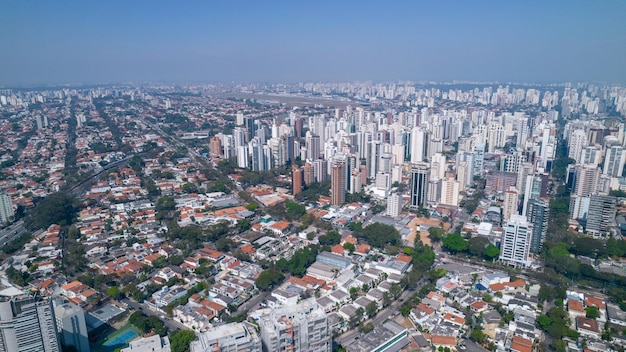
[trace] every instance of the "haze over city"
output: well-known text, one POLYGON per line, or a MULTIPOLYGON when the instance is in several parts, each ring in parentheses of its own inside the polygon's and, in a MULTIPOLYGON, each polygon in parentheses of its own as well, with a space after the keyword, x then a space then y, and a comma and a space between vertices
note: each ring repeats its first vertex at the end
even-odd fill
POLYGON ((276 82, 369 80, 378 81, 411 80, 451 80, 536 82, 591 81, 626 82, 626 40, 626 1, 533 1, 525 2, 449 1, 406 1, 387 4, 371 1, 260 2, 249 1, 201 2, 139 1, 67 2, 6 1, 0 14, 0 86, 66 83, 107 83, 137 81, 197 82, 260 81, 276 82))

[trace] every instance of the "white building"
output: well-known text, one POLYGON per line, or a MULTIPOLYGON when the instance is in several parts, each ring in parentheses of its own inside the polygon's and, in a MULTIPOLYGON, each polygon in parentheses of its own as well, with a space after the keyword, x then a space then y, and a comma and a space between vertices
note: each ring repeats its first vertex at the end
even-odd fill
POLYGON ((83 310, 78 306, 68 302, 54 300, 54 309, 57 327, 62 343, 67 346, 74 346, 79 351, 84 351, 89 352, 90 350, 86 325, 83 310))
POLYGON ((502 238, 500 260, 508 264, 519 266, 528 266, 530 263, 529 255, 532 238, 531 224, 528 223, 525 216, 517 215, 512 215, 510 219, 504 224, 502 238))
POLYGON ((167 336, 161 337, 158 335, 154 335, 152 336, 143 338, 135 339, 129 343, 129 347, 121 349, 121 352, 171 352, 170 344, 169 340, 167 336))
POLYGON ((193 341, 190 346, 190 352, 197 352, 214 351, 227 352, 243 351, 254 352, 262 352, 262 344, 254 326, 248 323, 231 323, 224 325, 214 327, 199 335, 197 340, 193 341))
POLYGON ((261 339, 265 345, 268 351, 281 351, 288 350, 296 352, 302 351, 321 352, 332 350, 331 333, 327 316, 323 308, 313 299, 307 299, 294 306, 287 306, 279 308, 269 309, 264 309, 256 312, 258 315, 258 321, 261 331, 261 339))
POLYGON ((403 200, 401 195, 397 193, 393 193, 388 197, 387 202, 387 215, 393 217, 398 217, 400 214, 402 210, 403 206, 403 200))

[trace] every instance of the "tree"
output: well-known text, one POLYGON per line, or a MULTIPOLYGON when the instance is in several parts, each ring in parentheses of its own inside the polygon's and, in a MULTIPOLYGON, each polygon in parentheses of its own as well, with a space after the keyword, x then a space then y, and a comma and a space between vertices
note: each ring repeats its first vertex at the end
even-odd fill
POLYGON ((74 199, 71 193, 53 193, 46 198, 38 201, 30 216, 26 220, 26 224, 29 229, 33 230, 41 228, 46 228, 53 224, 57 224, 63 226, 68 226, 72 224, 77 209, 74 205, 74 199))
POLYGON ((344 249, 349 251, 352 254, 355 250, 355 245, 349 242, 345 242, 343 245, 343 247, 344 249))
POLYGON ((480 327, 475 327, 470 336, 470 339, 476 342, 481 344, 484 343, 485 339, 485 335, 480 327))
POLYGON ((239 231, 240 232, 244 232, 250 229, 252 224, 251 224, 250 220, 246 219, 239 219, 237 223, 237 228, 239 231))
POLYGON ((188 352, 190 349, 190 344, 196 337, 194 332, 190 330, 179 330, 172 334, 170 341, 171 343, 171 352, 188 352))
POLYGON ((447 235, 442 242, 443 246, 448 249, 451 253, 462 252, 468 249, 468 241, 464 239, 461 235, 456 233, 452 233, 447 235))
POLYGON ((432 241, 437 242, 441 240, 445 234, 445 232, 442 228, 436 227, 433 226, 428 229, 429 234, 428 236, 432 241))
POLYGON ((118 286, 113 286, 109 288, 108 288, 106 292, 107 296, 111 297, 112 298, 117 298, 120 294, 120 290, 118 286))
POLYGON ((477 237, 473 237, 468 240, 468 251, 471 255, 479 257, 484 255, 486 247, 490 244, 488 239, 485 237, 479 236, 475 236, 477 237))
POLYGON ((490 244, 485 248, 484 253, 484 257, 490 260, 491 260, 498 257, 500 253, 500 251, 497 247, 492 244, 490 244))
POLYGON ((371 246, 378 248, 383 248, 387 245, 398 246, 402 244, 401 238, 398 232, 394 227, 380 223, 373 223, 364 228, 355 228, 354 233, 355 237, 366 240, 371 246))
POLYGON ((329 231, 326 235, 320 236, 318 238, 320 245, 327 245, 332 246, 340 243, 341 239, 341 235, 336 231, 332 230, 333 231, 329 231))
POLYGON ((586 316, 586 317, 590 319, 594 319, 594 320, 600 317, 601 315, 601 314, 598 308, 594 306, 588 306, 585 308, 586 316))
POLYGON ((371 302, 367 304, 365 309, 366 311, 367 316, 371 319, 372 318, 375 316, 378 310, 378 306, 377 306, 376 302, 371 302))
POLYGON ((275 269, 267 269, 259 274, 259 275, 255 282, 256 287, 264 291, 271 289, 271 287, 282 282, 285 276, 279 271, 275 269))

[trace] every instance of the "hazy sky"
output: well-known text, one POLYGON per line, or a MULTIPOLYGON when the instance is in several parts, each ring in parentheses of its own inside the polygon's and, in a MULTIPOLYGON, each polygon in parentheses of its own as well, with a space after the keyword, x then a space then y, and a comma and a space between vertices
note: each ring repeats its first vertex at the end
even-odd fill
POLYGON ((418 80, 482 80, 548 82, 601 80, 626 83, 626 0, 583 1, 301 1, 81 1, 0 1, 0 85, 79 82, 84 83, 106 83, 136 81, 208 82, 229 81, 273 81, 418 80))

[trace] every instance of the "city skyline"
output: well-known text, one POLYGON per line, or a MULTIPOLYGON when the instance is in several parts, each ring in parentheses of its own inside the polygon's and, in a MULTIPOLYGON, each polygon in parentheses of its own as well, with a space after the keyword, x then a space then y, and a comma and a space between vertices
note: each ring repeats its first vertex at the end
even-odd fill
POLYGON ((360 2, 299 4, 285 3, 269 6, 249 2, 178 5, 164 2, 120 3, 13 3, 0 14, 0 43, 5 54, 0 59, 0 86, 64 83, 107 83, 137 81, 188 82, 267 81, 273 82, 370 80, 374 81, 419 80, 447 81, 451 80, 536 82, 593 81, 626 83, 626 72, 622 64, 626 59, 626 29, 621 20, 626 4, 622 2, 533 2, 501 4, 447 1, 443 3, 402 2, 386 7, 360 2))

